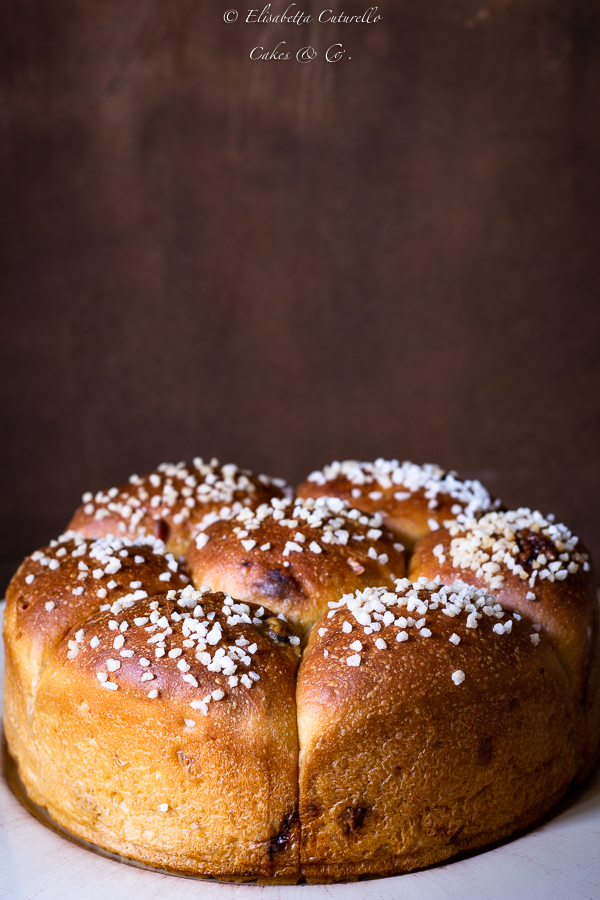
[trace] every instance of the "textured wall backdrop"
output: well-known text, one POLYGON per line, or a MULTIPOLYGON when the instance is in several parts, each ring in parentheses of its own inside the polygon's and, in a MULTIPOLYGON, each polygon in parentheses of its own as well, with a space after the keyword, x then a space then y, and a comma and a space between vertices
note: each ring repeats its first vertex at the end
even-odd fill
MULTIPOLYGON (((223 23, 225 4, 214 0, 4 0, 0 8, 3 307, 2 561, 7 576, 20 556, 61 531, 83 490, 107 487, 163 461, 212 455, 294 480, 334 458, 388 456, 435 462, 481 478, 509 504, 532 504, 565 520, 600 554, 600 351, 600 225, 600 11, 595 0, 381 0, 378 25, 268 26, 223 23), (249 61, 253 45, 273 46, 281 40, 319 50, 341 40, 352 59, 334 64, 249 61)), ((308 0, 298 7, 315 12, 328 5, 308 0)), ((346 12, 363 12, 362 4, 349 0, 346 12)))

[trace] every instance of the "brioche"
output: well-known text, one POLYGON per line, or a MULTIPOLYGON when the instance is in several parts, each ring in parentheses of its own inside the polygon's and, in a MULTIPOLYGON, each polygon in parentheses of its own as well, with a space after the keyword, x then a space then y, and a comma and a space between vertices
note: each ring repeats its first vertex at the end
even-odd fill
POLYGON ((537 820, 565 791, 576 770, 576 747, 572 735, 580 723, 572 689, 551 647, 528 624, 505 613, 485 592, 460 583, 449 588, 422 579, 422 584, 399 579, 395 593, 379 587, 342 598, 312 632, 299 672, 297 697, 300 752, 301 867, 308 880, 335 880, 363 874, 387 874, 424 866, 504 836, 537 820))
POLYGON ((32 769, 38 767, 36 739, 31 729, 31 716, 35 705, 37 689, 45 669, 60 645, 67 639, 68 652, 75 652, 77 629, 88 617, 117 603, 121 608, 128 608, 140 599, 164 591, 167 584, 182 588, 190 581, 172 555, 165 552, 164 544, 154 538, 87 540, 77 533, 68 532, 49 546, 35 552, 24 561, 12 580, 7 592, 7 603, 4 619, 6 683, 5 702, 5 727, 9 732, 11 722, 19 723, 18 736, 21 755, 32 769))
POLYGON ((282 497, 287 494, 285 481, 263 475, 257 476, 232 464, 221 466, 215 458, 208 463, 196 456, 191 467, 182 462, 176 465, 164 464, 143 477, 132 475, 127 484, 101 492, 84 494, 82 506, 76 511, 68 528, 94 538, 110 535, 133 537, 145 534, 156 536, 165 542, 167 549, 179 556, 184 555, 190 541, 199 529, 205 516, 214 513, 256 506, 275 497, 282 497))
MULTIPOLYGON (((252 875, 281 881, 298 879, 297 742, 295 707, 295 671, 299 655, 291 642, 295 632, 281 625, 274 637, 265 612, 222 596, 189 588, 134 601, 129 607, 117 601, 109 609, 89 617, 61 641, 42 672, 28 716, 32 746, 24 747, 24 729, 14 703, 6 707, 6 736, 30 798, 47 808, 55 820, 78 836, 119 853, 161 867, 225 877, 252 875)), ((7 668, 7 697, 19 692, 11 667, 7 668)), ((8 644, 14 635, 9 621, 8 644)))
POLYGON ((484 588, 495 596, 503 608, 516 612, 532 623, 538 633, 545 635, 561 663, 584 710, 587 726, 581 734, 584 743, 578 777, 584 779, 597 763, 600 726, 599 613, 595 580, 589 555, 579 539, 564 525, 527 508, 512 511, 487 513, 479 519, 462 518, 422 538, 416 545, 410 564, 410 577, 433 577, 434 573, 449 583, 459 579, 484 588))
POLYGON ((299 497, 337 496, 348 501, 350 505, 367 513, 379 513, 387 526, 398 536, 409 550, 421 536, 460 514, 478 515, 498 505, 479 481, 459 479, 455 472, 447 472, 438 466, 430 464, 419 466, 407 461, 377 459, 374 463, 351 460, 333 463, 313 473, 296 488, 299 497))
POLYGON ((237 598, 265 604, 306 631, 328 610, 328 602, 338 599, 342 594, 372 584, 383 584, 393 588, 395 579, 404 575, 405 567, 403 548, 388 529, 383 526, 380 515, 369 516, 349 507, 347 503, 334 497, 302 500, 274 499, 252 511, 248 507, 236 515, 228 516, 206 527, 191 544, 188 553, 190 573, 195 585, 208 584, 237 598))
POLYGON ((334 463, 302 482, 294 499, 284 482, 198 459, 191 465, 165 465, 121 488, 85 496, 66 533, 25 560, 9 585, 4 623, 6 662, 4 723, 8 746, 30 798, 73 834, 129 858, 176 872, 265 883, 327 882, 410 871, 494 841, 536 822, 560 799, 572 781, 585 779, 597 762, 600 742, 600 630, 591 559, 568 528, 527 509, 505 511, 481 486, 435 467, 383 461, 334 463))

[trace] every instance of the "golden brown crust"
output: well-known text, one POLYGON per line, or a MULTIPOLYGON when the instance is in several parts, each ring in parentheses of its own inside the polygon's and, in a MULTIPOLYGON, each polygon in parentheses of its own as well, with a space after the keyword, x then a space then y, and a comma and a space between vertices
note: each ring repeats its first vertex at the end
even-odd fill
POLYGON ((143 599, 116 614, 109 610, 92 616, 65 636, 41 676, 29 722, 40 755, 34 767, 21 752, 22 729, 9 715, 7 719, 7 739, 31 798, 46 806, 55 820, 80 836, 115 851, 157 865, 218 876, 298 877, 297 746, 294 691, 297 653, 289 641, 271 639, 264 615, 258 620, 256 607, 235 605, 219 594, 201 595, 190 590, 143 599))
POLYGON ((144 534, 159 537, 176 556, 183 556, 190 541, 200 529, 205 515, 219 512, 223 507, 239 509, 245 506, 253 507, 274 497, 285 496, 285 482, 265 476, 256 476, 231 464, 221 466, 216 459, 207 464, 198 456, 190 466, 183 463, 176 465, 164 464, 143 477, 132 476, 127 484, 94 495, 90 493, 84 494, 82 506, 75 513, 68 527, 90 537, 101 537, 111 534, 133 538, 144 534))
MULTIPOLYGON (((353 614, 345 603, 313 629, 298 675, 298 713, 300 753, 301 866, 309 880, 329 880, 364 874, 389 874, 423 866, 504 836, 534 821, 563 794, 575 772, 576 747, 573 736, 580 716, 567 678, 545 637, 534 647, 527 622, 482 614, 471 629, 468 608, 448 617, 443 604, 425 611, 417 605, 414 615, 427 620, 422 627, 385 624, 370 613, 380 630, 366 635, 362 617, 369 598, 353 614), (505 629, 509 623, 510 631, 494 633, 494 626, 505 629), (396 638, 403 630, 408 637, 399 643, 396 638), (358 640, 363 645, 358 653, 352 645, 358 640), (346 664, 358 654, 360 664, 346 664), (460 639, 456 645, 448 640, 453 634, 460 639), (386 641, 380 650, 375 641, 386 641)), ((407 592, 426 600, 437 592, 418 585, 407 592)), ((383 608, 406 617, 409 610, 395 607, 386 593, 383 608)))
POLYGON ((242 599, 265 604, 278 613, 282 613, 303 629, 309 628, 327 609, 327 603, 344 594, 372 584, 393 585, 396 577, 402 577, 405 567, 403 551, 392 534, 381 523, 380 518, 361 515, 337 498, 302 501, 274 500, 253 512, 245 511, 231 519, 218 521, 208 527, 189 548, 188 559, 192 579, 197 586, 206 584, 242 599))
POLYGON ((101 608, 116 603, 130 604, 137 597, 163 590, 169 585, 180 588, 186 585, 189 579, 171 554, 166 554, 163 543, 151 537, 134 542, 124 539, 87 540, 77 533, 67 532, 49 546, 35 552, 24 561, 9 585, 4 620, 6 668, 15 689, 6 693, 6 707, 12 716, 23 723, 22 750, 32 759, 36 758, 35 740, 29 728, 30 712, 44 668, 67 633, 101 608))
POLYGON ((330 495, 337 496, 369 514, 379 513, 386 524, 409 550, 418 539, 443 522, 464 513, 479 514, 495 507, 495 503, 479 481, 459 479, 454 472, 447 472, 435 465, 418 466, 413 463, 379 459, 372 463, 349 460, 340 463, 336 462, 312 474, 296 488, 296 494, 302 498, 330 495))
POLYGON ((330 881, 411 870, 500 838, 535 821, 558 800, 573 777, 584 779, 598 759, 600 735, 600 634, 593 576, 585 551, 566 528, 527 510, 482 513, 491 500, 481 486, 431 467, 377 460, 374 464, 336 463, 300 489, 323 495, 288 501, 281 485, 197 460, 195 472, 170 465, 86 504, 74 517, 90 533, 118 527, 122 537, 91 540, 70 532, 26 560, 9 588, 4 630, 6 647, 5 724, 7 738, 29 795, 70 831, 121 854, 176 871, 263 882, 330 881), (407 544, 422 533, 411 562, 412 585, 404 578, 404 549, 375 510, 382 509, 407 544), (156 514, 169 546, 151 536, 127 537, 152 528, 156 514), (316 623, 309 635, 298 678, 301 636, 316 623), (426 581, 438 573, 454 587, 426 581), (190 567, 172 556, 186 552, 190 567))
POLYGON ((409 574, 411 578, 439 576, 446 583, 460 580, 489 590, 506 609, 515 611, 537 626, 553 648, 586 711, 586 731, 578 778, 586 777, 598 761, 600 735, 599 609, 592 566, 584 546, 565 529, 527 510, 488 514, 477 522, 454 523, 450 530, 443 528, 422 538, 416 546, 411 560, 409 574), (508 568, 504 555, 513 560, 508 568))
POLYGON ((69 629, 93 613, 125 597, 130 598, 142 591, 148 595, 171 588, 183 588, 190 582, 185 570, 165 548, 162 542, 153 538, 143 538, 135 541, 111 537, 97 540, 87 539, 75 532, 67 532, 50 545, 35 552, 26 558, 13 578, 7 591, 7 608, 5 614, 5 627, 14 629, 13 636, 16 641, 25 640, 29 648, 34 647, 47 654, 51 653, 69 629))

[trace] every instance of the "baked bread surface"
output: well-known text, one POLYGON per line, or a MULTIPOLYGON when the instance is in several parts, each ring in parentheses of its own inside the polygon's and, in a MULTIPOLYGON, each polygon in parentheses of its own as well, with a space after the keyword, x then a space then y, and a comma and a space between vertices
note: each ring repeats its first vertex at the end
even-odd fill
MULTIPOLYGON (((8 742, 29 795, 65 827, 77 835, 123 855, 168 868, 223 877, 262 877, 293 881, 298 879, 297 752, 295 681, 299 640, 288 626, 273 637, 266 612, 221 595, 186 589, 139 600, 120 610, 118 601, 107 611, 97 613, 66 634, 43 671, 29 715, 29 728, 36 750, 36 757, 22 750, 23 730, 11 707, 7 710, 6 729, 8 742)), ((16 692, 9 677, 8 694, 16 692)))
POLYGON ((216 517, 222 509, 239 511, 244 507, 254 507, 274 497, 282 497, 289 493, 284 480, 263 475, 257 476, 232 464, 221 465, 215 458, 208 463, 196 456, 192 464, 163 464, 143 477, 132 475, 127 484, 94 494, 88 492, 82 497, 83 502, 72 518, 69 528, 91 537, 111 535, 135 537, 141 534, 152 535, 164 541, 168 549, 178 556, 184 555, 190 541, 201 528, 205 517, 212 513, 216 517))
MULTIPOLYGON (((133 542, 127 539, 85 539, 77 533, 67 532, 48 546, 35 552, 24 561, 9 585, 4 619, 6 687, 5 698, 5 726, 9 731, 11 722, 19 723, 20 754, 26 755, 33 767, 38 758, 36 741, 30 726, 38 685, 46 667, 66 635, 76 630, 86 618, 117 601, 124 607, 132 606, 136 599, 163 591, 169 584, 182 589, 190 581, 171 554, 166 553, 164 543, 152 537, 142 537, 133 542)), ((72 634, 72 647, 77 646, 72 634)))
POLYGON ((313 630, 297 678, 300 754, 301 867, 308 880, 332 880, 365 873, 393 873, 424 866, 507 835, 535 821, 562 796, 576 771, 576 730, 581 723, 574 692, 550 645, 525 622, 506 613, 485 592, 461 583, 450 588, 422 579, 423 584, 399 581, 395 593, 376 588, 345 597, 313 630))
POLYGON ((580 780, 585 778, 597 764, 600 729, 600 636, 597 591, 590 557, 580 540, 565 526, 527 508, 512 511, 488 513, 479 519, 464 518, 424 537, 417 543, 410 565, 410 578, 440 576, 447 584, 460 579, 483 588, 494 594, 505 609, 516 611, 534 625, 538 633, 545 635, 561 663, 585 712, 585 726, 581 733, 583 744, 578 774, 580 780))
POLYGON ((126 488, 88 499, 74 519, 87 534, 70 531, 26 559, 7 590, 5 736, 29 796, 77 836, 149 864, 224 879, 295 883, 393 874, 435 863, 535 823, 562 795, 574 778, 581 780, 594 768, 600 739, 600 634, 591 560, 567 528, 528 510, 497 512, 485 491, 434 468, 380 461, 304 483, 319 495, 290 498, 283 483, 195 460, 195 468, 165 465, 126 488), (366 511, 365 492, 410 494, 394 501, 413 519, 407 530, 379 497, 367 497, 380 510, 366 511), (361 496, 329 496, 320 490, 344 479, 364 478, 361 496), (410 580, 403 578, 408 554, 410 580))
POLYGON ((353 506, 368 513, 379 513, 385 523, 409 549, 421 537, 444 522, 461 514, 478 515, 498 505, 479 481, 459 478, 455 472, 448 472, 433 464, 417 465, 409 461, 387 460, 379 458, 373 462, 361 462, 354 460, 335 462, 313 473, 297 487, 299 497, 337 496, 348 501, 353 506))
POLYGON ((373 584, 383 584, 393 587, 395 579, 405 574, 404 548, 382 523, 381 516, 362 513, 337 497, 301 500, 274 499, 253 511, 248 509, 207 526, 190 545, 188 559, 191 576, 196 585, 208 584, 239 598, 265 604, 278 613, 283 613, 303 630, 310 628, 328 609, 328 602, 339 598, 343 593, 373 584))

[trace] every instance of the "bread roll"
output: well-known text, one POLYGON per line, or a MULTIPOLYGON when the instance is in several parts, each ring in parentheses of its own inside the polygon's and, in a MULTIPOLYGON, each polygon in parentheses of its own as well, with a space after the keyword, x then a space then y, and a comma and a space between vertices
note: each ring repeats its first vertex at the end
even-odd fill
POLYGON ((587 738, 584 742, 578 777, 585 778, 597 762, 600 731, 599 611, 594 576, 589 555, 579 540, 566 526, 527 508, 512 511, 488 513, 478 520, 462 518, 422 538, 416 546, 410 565, 410 578, 440 576, 443 581, 450 582, 458 578, 484 588, 494 594, 505 609, 515 611, 534 624, 539 633, 545 635, 561 663, 585 712, 587 738))
POLYGON ((248 509, 208 526, 189 547, 188 560, 192 579, 197 586, 205 584, 243 600, 264 604, 278 613, 283 613, 301 629, 306 630, 326 611, 328 601, 338 599, 341 594, 372 584, 393 586, 395 578, 404 575, 405 566, 403 550, 390 531, 383 526, 379 515, 369 516, 351 508, 338 498, 322 498, 293 501, 275 498, 253 511, 248 509))
POLYGON ((37 758, 37 747, 29 726, 39 681, 47 664, 66 635, 92 614, 116 606, 126 609, 139 599, 163 590, 168 586, 183 588, 189 580, 171 554, 166 554, 164 544, 153 537, 142 538, 134 542, 127 539, 86 540, 79 534, 68 532, 48 546, 35 552, 24 561, 12 580, 7 592, 7 603, 4 619, 7 688, 4 719, 20 723, 21 754, 28 754, 33 767, 37 758))
POLYGON ((301 869, 309 882, 400 872, 438 862, 463 850, 497 840, 539 819, 563 794, 576 771, 575 735, 581 715, 571 686, 549 642, 524 620, 505 612, 486 592, 464 584, 447 587, 422 579, 415 585, 404 579, 393 592, 379 587, 343 597, 313 629, 299 670, 297 695, 300 762, 301 869))
POLYGON ((447 472, 438 466, 429 464, 420 466, 404 461, 378 459, 374 462, 360 462, 353 460, 333 463, 321 470, 313 472, 297 489, 298 496, 306 498, 324 495, 334 495, 348 501, 350 505, 371 514, 378 512, 386 524, 410 550, 416 540, 448 519, 455 518, 458 514, 478 515, 499 505, 497 501, 492 501, 487 491, 479 481, 459 479, 455 472, 447 472))
POLYGON ((68 527, 90 537, 100 537, 111 534, 133 538, 145 534, 153 535, 163 540, 169 550, 178 556, 184 555, 190 541, 199 530, 204 516, 212 512, 218 512, 224 507, 238 511, 245 507, 254 507, 275 497, 282 497, 287 493, 284 480, 262 475, 256 476, 231 464, 221 466, 215 458, 207 464, 198 456, 191 466, 184 464, 163 464, 144 477, 132 475, 128 484, 95 494, 87 493, 83 495, 83 504, 76 512, 68 527))
MULTIPOLYGON (((256 607, 236 603, 222 594, 200 593, 190 587, 125 604, 117 602, 109 609, 84 618, 58 644, 41 673, 29 714, 29 727, 37 752, 35 759, 23 749, 23 722, 14 716, 15 704, 9 707, 6 724, 8 742, 29 796, 71 832, 113 851, 158 866, 219 877, 294 881, 299 879, 297 799, 297 738, 294 693, 299 637, 282 623, 274 639, 265 612, 258 616, 256 607)), ((20 687, 11 677, 6 687, 9 696, 19 693, 20 687)), ((17 639, 9 622, 6 638, 11 651, 17 639)))

